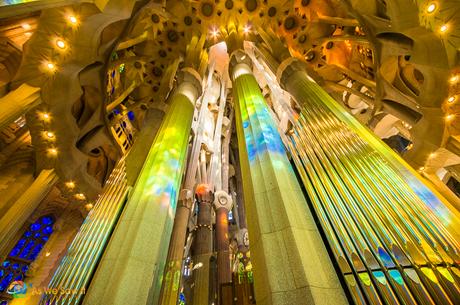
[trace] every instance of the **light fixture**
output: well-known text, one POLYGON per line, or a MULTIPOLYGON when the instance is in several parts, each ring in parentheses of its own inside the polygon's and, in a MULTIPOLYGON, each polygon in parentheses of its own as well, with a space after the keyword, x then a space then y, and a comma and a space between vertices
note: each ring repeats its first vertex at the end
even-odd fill
POLYGON ((454 75, 450 78, 450 82, 453 84, 458 82, 459 78, 459 77, 458 75, 454 75))
POLYGON ((85 200, 86 198, 84 194, 82 193, 77 193, 79 194, 75 194, 74 197, 79 200, 85 200))
POLYGON ((425 170, 425 166, 424 168, 423 166, 419 168, 419 171, 424 171, 425 170))
POLYGON ((243 27, 243 31, 246 35, 247 34, 249 33, 251 29, 250 24, 249 26, 248 24, 243 27))
POLYGON ((42 115, 43 119, 47 119, 46 120, 50 119, 50 115, 47 113, 43 113, 42 115))
POLYGON ((47 150, 49 155, 52 156, 56 156, 58 152, 56 148, 52 147, 54 148, 50 148, 47 150))
POLYGON ((75 25, 76 23, 77 25, 78 20, 76 16, 72 15, 68 17, 69 22, 75 25))
POLYGON ((47 69, 51 71, 54 71, 55 69, 55 64, 51 62, 48 62, 46 65, 47 69))
POLYGON ((449 25, 445 24, 441 26, 439 30, 442 34, 443 33, 447 32, 448 28, 448 26, 449 25))
POLYGON ((55 136, 53 132, 49 131, 45 132, 46 137, 50 139, 53 139, 55 136))
POLYGON ((88 211, 92 209, 93 208, 93 204, 89 203, 85 205, 85 207, 88 211))
POLYGON ((214 27, 211 31, 211 35, 214 39, 215 38, 217 37, 219 33, 218 29, 214 27))
POLYGON ((71 181, 69 181, 65 183, 65 186, 70 189, 76 188, 75 187, 75 182, 71 181))
POLYGON ((437 8, 436 3, 432 3, 428 5, 426 10, 428 14, 429 13, 433 13, 436 9, 437 8))
POLYGON ((452 103, 455 102, 456 98, 455 96, 450 96, 448 99, 448 103, 452 103))
POLYGON ((436 155, 436 153, 430 153, 428 157, 429 158, 431 159, 435 157, 436 155))
POLYGON ((56 46, 61 49, 64 49, 66 47, 66 43, 61 39, 57 39, 56 42, 56 46))
POLYGON ((46 252, 45 255, 47 257, 49 257, 51 254, 51 252, 46 252))
POLYGON ((455 117, 455 115, 454 114, 450 114, 445 117, 446 121, 452 121, 455 117))
POLYGON ((24 30, 30 30, 31 29, 31 25, 27 23, 21 25, 24 30))

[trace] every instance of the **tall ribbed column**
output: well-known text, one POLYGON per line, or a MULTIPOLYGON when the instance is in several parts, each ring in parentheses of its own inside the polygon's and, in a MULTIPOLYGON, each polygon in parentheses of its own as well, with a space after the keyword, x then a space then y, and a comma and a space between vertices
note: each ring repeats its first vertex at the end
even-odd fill
MULTIPOLYGON (((100 196, 92 209, 69 247, 66 255, 62 260, 48 286, 51 290, 54 288, 81 292, 85 291, 94 272, 124 205, 128 190, 125 167, 124 156, 117 164, 107 180, 100 196)), ((40 301, 40 305, 63 304, 78 304, 85 295, 82 293, 74 293, 70 294, 45 294, 40 301)))
POLYGON ((11 240, 22 227, 26 221, 53 187, 58 180, 57 176, 54 169, 48 169, 46 170, 42 170, 30 187, 26 190, 24 192, 0 219, 0 253, 5 253, 9 249, 4 249, 10 245, 11 240))
POLYGON ((231 71, 235 101, 238 142, 249 231, 251 242, 251 260, 254 266, 256 304, 348 304, 345 296, 312 216, 295 175, 287 157, 275 124, 265 103, 256 80, 248 64, 244 62, 248 57, 240 50, 231 55, 231 71))
POLYGON ((346 124, 349 129, 357 135, 375 150, 380 152, 385 159, 392 164, 398 173, 402 176, 404 180, 413 190, 437 216, 441 218, 451 233, 455 234, 456 238, 460 237, 460 222, 454 214, 458 214, 454 207, 432 186, 424 184, 420 178, 419 174, 403 159, 374 134, 370 130, 365 127, 332 98, 316 83, 307 74, 305 64, 294 58, 289 58, 281 62, 276 72, 280 85, 293 96, 300 105, 304 107, 308 107, 310 99, 321 104, 325 107, 336 117, 341 121, 346 124))
POLYGON ((161 279, 171 234, 179 189, 186 161, 186 155, 195 102, 201 91, 201 83, 199 75, 194 69, 184 68, 178 76, 178 88, 171 94, 170 106, 151 148, 124 210, 96 272, 83 303, 85 305, 93 305, 106 304, 114 305, 137 304, 154 304, 158 301, 161 285, 161 279))
POLYGON ((179 196, 178 206, 176 212, 172 234, 173 237, 170 242, 167 260, 167 265, 165 268, 160 300, 159 304, 164 305, 176 305, 180 288, 181 271, 185 244, 187 235, 186 236, 188 221, 190 216, 190 212, 193 202, 193 193, 189 190, 183 189, 179 196))
POLYGON ((32 108, 40 103, 40 88, 30 86, 26 84, 22 84, 21 86, 5 95, 4 97, 0 98, 0 129, 2 129, 32 108))
POLYGON ((193 295, 193 305, 202 305, 209 304, 210 278, 210 260, 212 253, 212 210, 213 194, 210 188, 204 184, 199 184, 196 189, 196 194, 198 202, 198 211, 197 226, 194 244, 193 253, 194 253, 193 260, 195 267, 193 273, 194 282, 193 295))
POLYGON ((232 275, 230 267, 229 248, 228 223, 228 216, 229 212, 232 208, 233 203, 232 198, 229 194, 224 191, 218 191, 215 193, 214 206, 216 213, 216 242, 217 258, 218 286, 220 290, 221 285, 226 283, 230 283, 232 279, 232 275))

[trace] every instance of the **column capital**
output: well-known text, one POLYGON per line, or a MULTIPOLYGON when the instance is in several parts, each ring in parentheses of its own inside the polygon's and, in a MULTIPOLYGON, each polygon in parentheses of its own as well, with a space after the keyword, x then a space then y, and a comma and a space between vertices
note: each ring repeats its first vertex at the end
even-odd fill
POLYGON ((202 79, 199 73, 195 69, 188 67, 186 67, 177 72, 177 80, 178 86, 174 94, 182 94, 188 97, 193 104, 196 100, 202 93, 202 79))
POLYGON ((226 210, 229 211, 232 209, 233 203, 232 197, 226 192, 221 190, 222 191, 219 191, 215 192, 214 197, 214 202, 213 202, 215 210, 222 208, 228 209, 226 210))
POLYGON ((230 54, 229 71, 230 76, 233 77, 233 78, 243 74, 247 74, 252 73, 252 62, 248 55, 241 49, 237 49, 230 54), (240 73, 235 73, 238 69, 239 66, 244 72, 240 73))
POLYGON ((193 202, 193 192, 190 190, 186 189, 182 189, 180 192, 178 200, 178 207, 184 207, 188 209, 191 209, 193 202))
POLYGON ((205 184, 199 184, 196 189, 195 194, 196 192, 197 201, 198 199, 199 203, 203 203, 204 202, 212 204, 214 197, 213 193, 209 185, 205 184))
POLYGON ((306 64, 294 57, 290 57, 282 61, 278 67, 276 73, 276 77, 279 83, 283 86, 287 83, 290 77, 296 72, 301 71, 305 71, 306 69, 306 64))

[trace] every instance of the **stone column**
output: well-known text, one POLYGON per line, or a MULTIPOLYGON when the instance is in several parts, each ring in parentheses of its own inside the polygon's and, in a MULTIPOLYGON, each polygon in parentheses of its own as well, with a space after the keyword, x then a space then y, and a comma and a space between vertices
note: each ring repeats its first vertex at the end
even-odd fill
POLYGON ((21 86, 5 95, 4 97, 0 98, 0 130, 2 129, 22 115, 24 114, 33 107, 38 105, 41 101, 40 96, 40 88, 30 86, 26 84, 22 84, 21 86))
POLYGON ((193 249, 193 257, 194 267, 193 274, 194 284, 192 305, 205 305, 209 304, 210 279, 210 260, 212 253, 212 211, 213 193, 207 184, 199 184, 196 189, 196 195, 198 202, 198 214, 197 225, 193 249))
POLYGON ((229 212, 232 208, 233 204, 232 198, 229 194, 224 191, 217 191, 215 194, 214 204, 214 208, 216 212, 216 242, 217 258, 218 286, 220 290, 221 285, 226 283, 230 283, 232 279, 231 268, 230 270, 229 247, 228 224, 228 216, 229 212))
POLYGON ((247 58, 242 50, 238 50, 232 53, 230 61, 234 94, 239 153, 242 171, 243 185, 249 232, 251 243, 251 260, 254 267, 256 304, 348 304, 345 296, 306 201, 289 161, 275 123, 264 100, 247 58))
POLYGON ((57 176, 54 169, 48 169, 46 170, 42 170, 30 187, 26 189, 23 193, 9 209, 4 215, 0 216, 0 255, 9 250, 5 248, 11 243, 11 240, 23 226, 27 220, 50 191, 58 180, 57 176))
POLYGON ((193 204, 193 194, 191 190, 183 189, 180 194, 173 227, 172 236, 169 247, 167 259, 167 265, 165 269, 162 287, 159 304, 164 305, 176 305, 177 302, 181 284, 181 272, 185 242, 187 235, 186 236, 188 222, 190 215, 190 211, 193 204))
MULTIPOLYGON (((67 253, 61 261, 48 286, 51 289, 71 289, 74 291, 84 291, 88 286, 91 276, 93 275, 100 257, 106 246, 111 233, 113 230, 123 208, 128 191, 128 187, 126 176, 124 157, 118 161, 118 162, 108 179, 102 191, 101 195, 88 215, 68 249, 67 253)), ((79 304, 84 295, 80 293, 72 294, 44 294, 40 301, 40 305, 61 304, 79 304)))
POLYGON ((190 68, 185 68, 179 72, 177 79, 178 86, 175 91, 171 94, 170 105, 136 182, 126 204, 125 208, 95 274, 83 303, 85 305, 109 304, 114 305, 137 304, 157 304, 160 293, 162 276, 172 230, 179 189, 185 167, 188 144, 194 110, 194 104, 201 92, 201 79, 197 72, 190 68))

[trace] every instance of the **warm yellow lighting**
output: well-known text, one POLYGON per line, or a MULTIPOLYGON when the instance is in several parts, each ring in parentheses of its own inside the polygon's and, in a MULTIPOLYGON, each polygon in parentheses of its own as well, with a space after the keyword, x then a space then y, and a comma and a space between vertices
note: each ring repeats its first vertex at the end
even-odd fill
POLYGON ((70 23, 75 24, 79 23, 78 22, 78 20, 75 16, 71 15, 68 19, 69 19, 70 23))
POLYGON ((49 148, 48 150, 48 154, 51 156, 56 156, 58 152, 56 148, 49 148))
POLYGON ((49 257, 51 254, 51 252, 46 252, 45 255, 47 257, 49 257))
POLYGON ((23 24, 22 23, 22 28, 25 30, 30 30, 31 29, 31 25, 27 23, 23 24))
POLYGON ((458 75, 453 75, 450 79, 450 81, 452 84, 457 83, 459 79, 458 75))
POLYGON ((47 132, 45 132, 47 138, 52 139, 55 137, 54 133, 49 131, 47 132))
POLYGON ((451 96, 448 98, 448 102, 451 103, 455 102, 456 98, 455 96, 451 96))
POLYGON ((75 183, 73 181, 69 181, 65 183, 66 187, 70 189, 76 188, 75 187, 75 183))
POLYGON ((93 204, 89 203, 85 205, 85 207, 88 211, 92 209, 93 208, 93 204))
POLYGON ((48 122, 49 121, 51 117, 49 113, 45 112, 39 112, 38 114, 40 118, 41 119, 46 122, 48 122))
POLYGON ((425 166, 424 168, 423 166, 419 168, 419 171, 424 171, 425 170, 425 166))
POLYGON ((429 13, 433 13, 436 9, 437 7, 435 3, 432 3, 428 5, 426 11, 429 13))
POLYGON ((248 34, 249 33, 251 29, 250 25, 245 25, 243 28, 243 32, 246 34, 248 34))
POLYGON ((54 71, 55 67, 54 63, 50 62, 48 62, 46 66, 47 66, 48 70, 53 71, 54 71))
POLYGON ((214 39, 215 38, 219 35, 219 32, 217 28, 213 28, 211 31, 211 35, 214 39))
POLYGON ((435 157, 436 155, 436 153, 430 153, 428 157, 429 159, 430 157, 430 159, 435 157))
POLYGON ((82 193, 77 193, 79 194, 75 194, 74 197, 79 200, 85 200, 86 198, 84 194, 82 193))
POLYGON ((443 33, 447 32, 448 28, 448 25, 445 24, 441 26, 439 30, 442 34, 443 33))
POLYGON ((455 115, 454 114, 450 114, 445 117, 446 121, 452 121, 455 117, 455 115))
POLYGON ((61 39, 57 39, 56 42, 57 47, 61 49, 64 49, 66 47, 66 43, 61 39))

